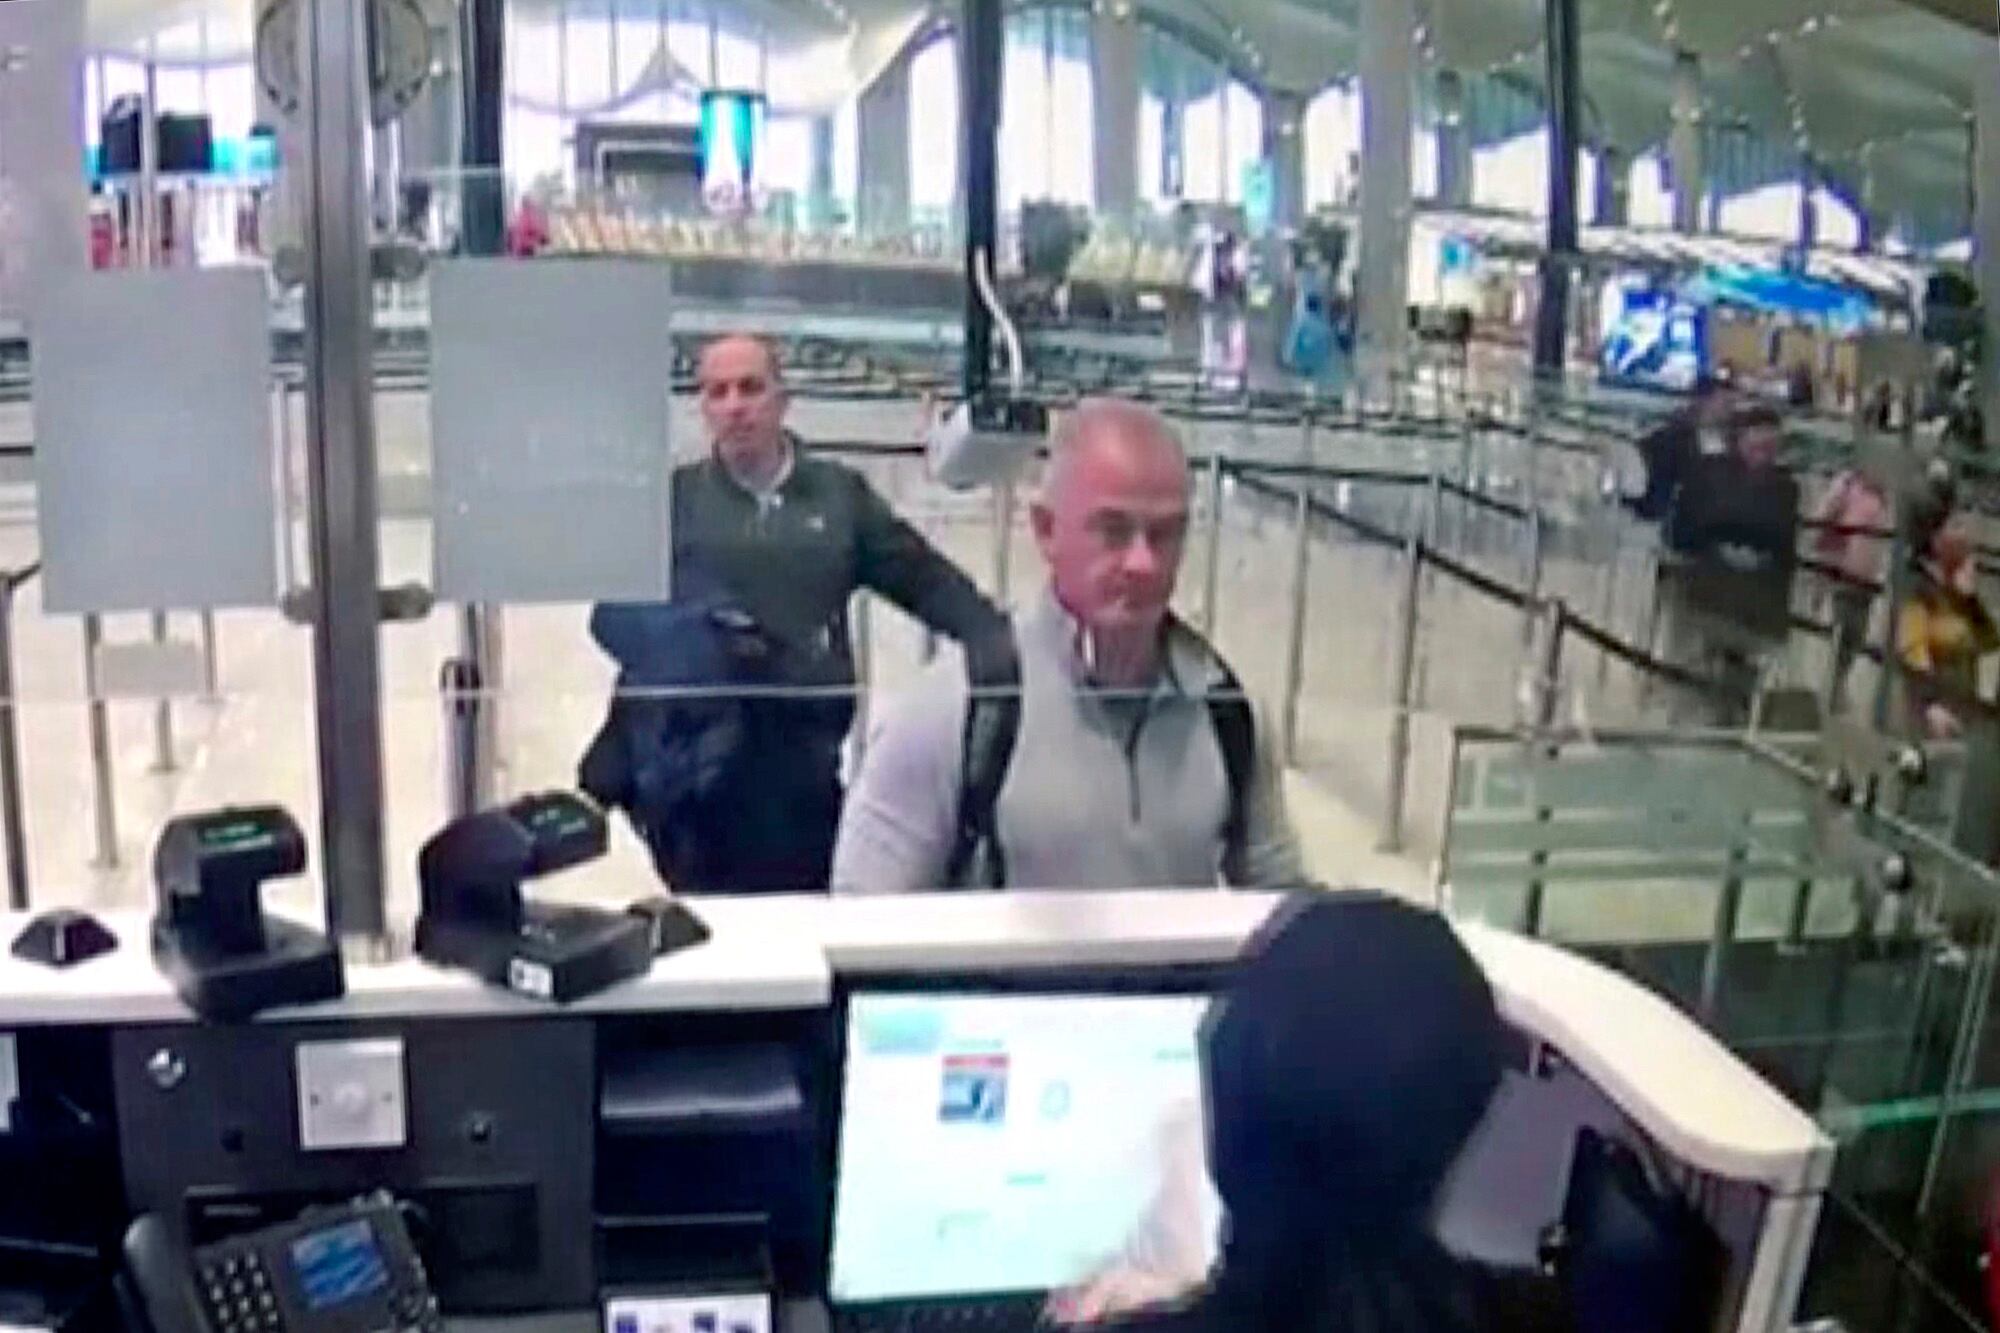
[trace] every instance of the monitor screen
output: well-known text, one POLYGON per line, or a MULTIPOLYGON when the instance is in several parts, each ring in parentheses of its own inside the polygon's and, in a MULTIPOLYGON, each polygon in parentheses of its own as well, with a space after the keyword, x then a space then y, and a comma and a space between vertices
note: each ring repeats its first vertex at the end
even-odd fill
POLYGON ((1200 1277, 1214 1257, 1221 1208, 1206 1177, 1204 1118, 1196 1040, 1208 997, 1185 995, 985 995, 858 994, 850 1001, 829 1288, 836 1303, 1058 1290, 1089 1279, 1122 1257, 1176 1251, 1191 1280, 1200 1277))
POLYGON ((1602 293, 1600 363, 1601 377, 1608 382, 1686 392, 1709 370, 1706 322, 1703 310, 1679 291, 1657 286, 1645 277, 1630 277, 1609 282, 1602 293))
POLYGON ((701 176, 703 196, 711 211, 730 216, 752 211, 762 182, 760 156, 766 133, 768 106, 763 94, 728 90, 710 90, 702 93, 700 118, 701 176))
POLYGON ((388 1284, 388 1271, 369 1222, 357 1218, 295 1239, 290 1248, 292 1262, 308 1310, 316 1311, 328 1309, 380 1290, 388 1284))

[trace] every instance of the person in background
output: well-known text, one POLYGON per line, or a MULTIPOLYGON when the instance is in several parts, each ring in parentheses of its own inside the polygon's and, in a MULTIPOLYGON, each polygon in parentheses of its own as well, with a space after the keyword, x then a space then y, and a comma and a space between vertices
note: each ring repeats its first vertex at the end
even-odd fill
POLYGON ((1148 1215, 1132 1245, 1090 1280, 1050 1301, 1050 1322, 1093 1325, 1124 1333, 1561 1333, 1573 1320, 1554 1279, 1504 1275, 1452 1256, 1436 1238, 1433 1216, 1443 1185, 1500 1087, 1508 1042, 1490 985, 1449 924, 1435 914, 1371 893, 1309 893, 1288 900, 1248 948, 1238 977, 1204 1022, 1200 1050, 1208 1123, 1207 1164, 1225 1217, 1219 1261, 1208 1274, 1169 1273, 1146 1260, 1163 1249, 1147 1235, 1173 1220, 1148 1215))
POLYGON ((1885 541, 1878 534, 1885 530, 1889 517, 1887 499, 1877 480, 1862 468, 1849 468, 1835 477, 1812 514, 1818 529, 1813 540, 1815 557, 1830 568, 1825 574, 1833 632, 1832 708, 1844 709, 1846 684, 1854 662, 1866 644, 1873 605, 1881 587, 1886 564, 1885 541))
POLYGON ((885 893, 967 886, 1096 889, 1295 885, 1301 880, 1299 853, 1284 811, 1276 762, 1237 680, 1218 653, 1169 612, 1189 524, 1189 475, 1182 447, 1165 421, 1146 406, 1089 399, 1062 419, 1030 518, 1050 575, 1046 590, 1014 618, 1013 654, 1002 677, 941 659, 904 699, 883 710, 847 800, 833 863, 835 892, 885 893))
POLYGON ((1636 442, 1644 466, 1647 479, 1645 490, 1629 504, 1638 516, 1652 522, 1666 518, 1681 479, 1696 458, 1719 455, 1727 451, 1728 424, 1737 406, 1737 394, 1730 379, 1707 376, 1696 383, 1692 402, 1662 420, 1636 442))
POLYGON ((1732 728, 1749 720, 1768 660, 1790 633, 1791 581, 1796 564, 1799 499, 1796 481, 1779 463, 1783 422, 1774 408, 1754 404, 1735 413, 1719 453, 1703 447, 1685 465, 1672 491, 1662 530, 1664 546, 1658 591, 1667 660, 1707 681, 1703 688, 1678 691, 1676 721, 1732 728))
POLYGON ((672 601, 666 605, 606 604, 593 609, 591 633, 619 665, 619 694, 581 766, 580 786, 606 804, 626 809, 666 882, 681 892, 824 891, 840 809, 839 753, 854 716, 855 671, 848 621, 849 600, 860 588, 876 591, 932 629, 967 644, 973 659, 1007 634, 1005 618, 968 578, 894 513, 859 472, 811 453, 784 425, 789 401, 774 352, 756 338, 725 335, 704 348, 698 367, 699 406, 712 444, 708 458, 676 468, 672 478, 672 601))
POLYGON ((1897 646, 1906 719, 1913 735, 1937 740, 1961 738, 1972 723, 1978 697, 1978 665, 1982 658, 2000 650, 2000 629, 1978 595, 1973 547, 1955 513, 1955 492, 1947 479, 1933 479, 1909 507, 1906 526, 1912 580, 1898 617, 1897 646))

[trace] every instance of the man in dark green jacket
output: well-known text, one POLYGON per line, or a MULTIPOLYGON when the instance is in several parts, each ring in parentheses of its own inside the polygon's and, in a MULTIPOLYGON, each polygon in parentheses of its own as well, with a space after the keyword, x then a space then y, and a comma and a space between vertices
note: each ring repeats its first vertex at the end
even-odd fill
MULTIPOLYGON (((823 891, 840 812, 839 749, 853 719, 855 675, 847 606, 856 590, 869 588, 974 652, 1005 639, 1006 620, 969 579, 893 511, 858 471, 812 454, 784 425, 788 399, 775 355, 756 338, 726 335, 705 348, 698 371, 699 406, 712 444, 709 458, 676 468, 673 479, 673 594, 676 607, 699 596, 730 648, 715 686, 741 691, 727 700, 614 701, 611 717, 586 764, 585 787, 627 809, 663 875, 677 890, 700 892, 823 891), (705 756, 701 774, 659 773, 691 753, 705 756), (672 809, 653 808, 648 792, 679 792, 672 809), (712 743, 687 745, 689 727, 712 743)), ((621 686, 686 677, 686 661, 707 646, 687 643, 688 621, 662 607, 600 607, 592 622, 599 641, 619 662, 621 686)))

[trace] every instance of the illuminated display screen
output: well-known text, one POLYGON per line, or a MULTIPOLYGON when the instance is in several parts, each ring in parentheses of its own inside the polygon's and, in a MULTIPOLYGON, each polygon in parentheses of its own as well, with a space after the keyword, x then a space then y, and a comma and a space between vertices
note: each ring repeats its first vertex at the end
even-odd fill
POLYGON ((712 90, 702 94, 700 130, 702 195, 712 211, 720 213, 746 213, 753 205, 757 188, 760 150, 765 138, 767 103, 762 94, 742 91, 712 90))
POLYGON ((308 1310, 317 1311, 333 1308, 382 1289, 388 1284, 388 1271, 371 1227, 365 1220, 355 1220, 312 1233, 291 1243, 290 1257, 308 1310))

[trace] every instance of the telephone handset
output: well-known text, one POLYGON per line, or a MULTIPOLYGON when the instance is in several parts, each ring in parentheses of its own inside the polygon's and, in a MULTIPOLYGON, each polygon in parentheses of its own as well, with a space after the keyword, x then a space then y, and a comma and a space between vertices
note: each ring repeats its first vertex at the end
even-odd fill
POLYGON ((343 1205, 309 1211, 300 1218, 189 1250, 175 1241, 159 1216, 143 1216, 129 1228, 124 1245, 126 1269, 154 1333, 439 1333, 441 1325, 437 1304, 395 1199, 378 1192, 343 1205))

